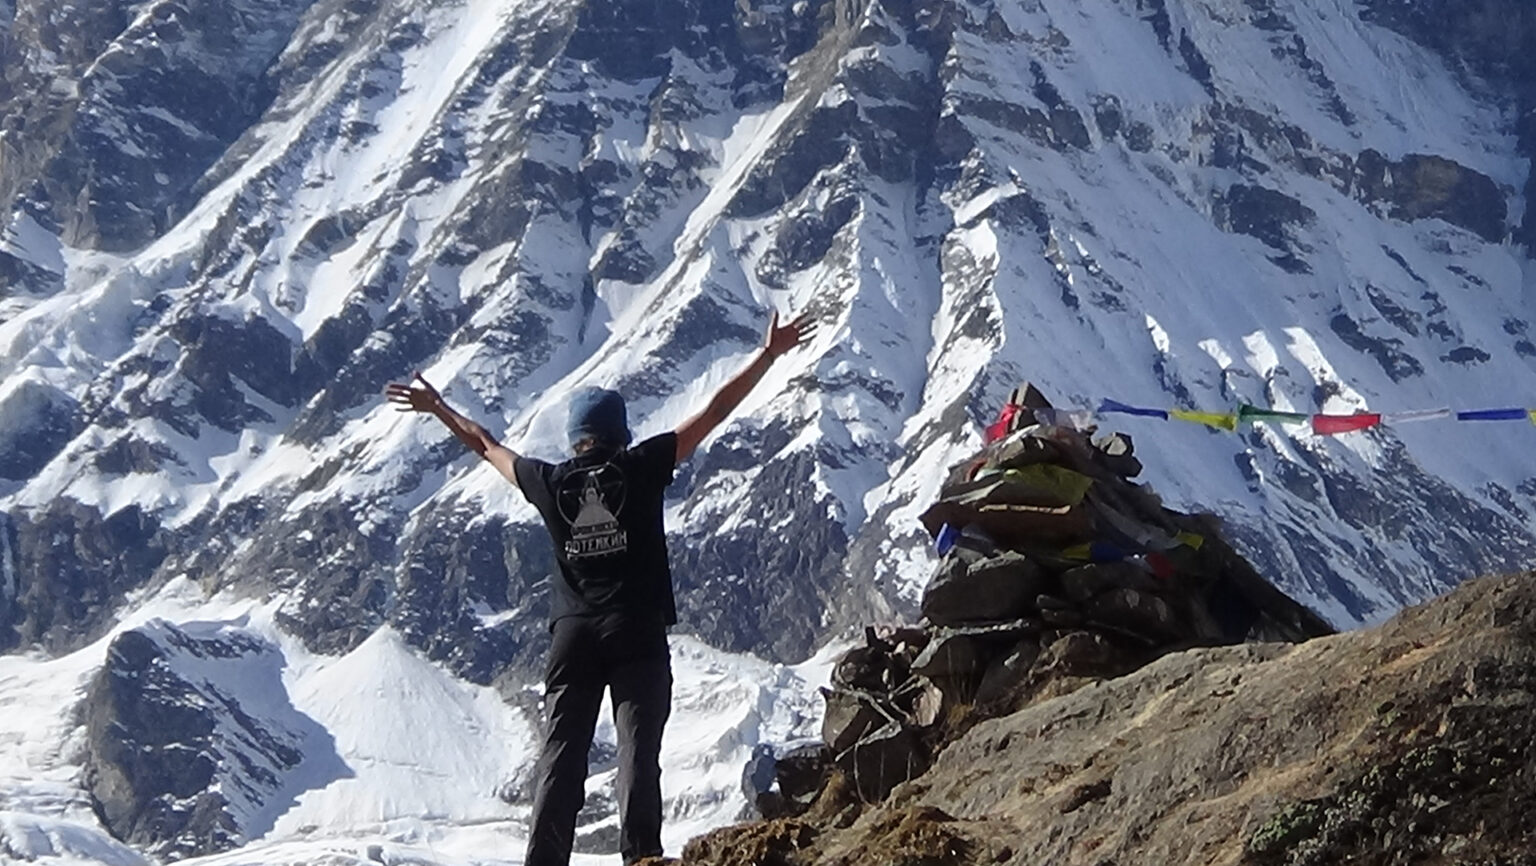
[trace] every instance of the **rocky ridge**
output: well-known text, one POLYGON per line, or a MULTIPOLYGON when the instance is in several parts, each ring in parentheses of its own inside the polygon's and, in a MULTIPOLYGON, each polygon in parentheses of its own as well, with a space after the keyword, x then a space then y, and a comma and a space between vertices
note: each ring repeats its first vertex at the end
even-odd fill
POLYGON ((1530 711, 1536 692, 1530 673, 1536 657, 1536 574, 1472 581, 1444 597, 1406 611, 1379 627, 1293 644, 1271 643, 1192 649, 1170 654, 1127 676, 1101 680, 976 725, 938 754, 931 768, 877 804, 862 803, 847 787, 824 794, 806 815, 724 829, 691 842, 682 857, 684 864, 909 864, 1030 863, 1100 864, 1121 862, 1283 864, 1450 862, 1520 863, 1536 845, 1527 816, 1536 796, 1536 733, 1530 711))

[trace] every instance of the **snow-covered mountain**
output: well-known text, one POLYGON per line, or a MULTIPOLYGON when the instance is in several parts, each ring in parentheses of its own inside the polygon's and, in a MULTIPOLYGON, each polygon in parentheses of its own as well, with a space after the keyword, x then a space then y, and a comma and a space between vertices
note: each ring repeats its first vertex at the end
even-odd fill
MULTIPOLYGON (((625 392, 640 436, 673 428, 744 361, 772 311, 812 311, 824 324, 815 343, 784 358, 731 422, 681 470, 670 508, 684 656, 778 682, 740 704, 800 708, 812 684, 779 673, 852 625, 907 615, 932 564, 917 516, 1015 384, 1029 379, 1060 406, 1094 407, 1103 399, 1224 411, 1242 402, 1306 412, 1532 406, 1536 174, 1536 18, 1523 0, 813 0, 718 3, 705 0, 138 0, 2 0, 0 18, 0 646, 8 650, 6 757, 22 794, 6 794, 6 840, 87 832, 88 736, 114 641, 168 595, 181 606, 128 637, 204 703, 228 696, 301 758, 264 758, 271 779, 244 795, 218 782, 236 839, 278 845, 336 832, 351 819, 317 801, 392 802, 355 820, 402 844, 437 838, 389 824, 419 805, 395 799, 400 777, 361 782, 370 722, 314 702, 350 694, 354 676, 429 682, 485 739, 529 722, 523 709, 480 717, 483 686, 515 699, 537 678, 551 556, 530 506, 430 421, 392 412, 380 389, 421 369, 455 403, 531 455, 559 456, 565 392, 583 382, 625 392), (259 713, 219 684, 260 676, 285 690, 259 713), (238 649, 202 675, 190 646, 229 638, 238 649), (241 614, 206 613, 188 594, 253 606, 241 614)), ((1174 507, 1215 512, 1260 571, 1340 625, 1374 620, 1470 576, 1529 566, 1536 555, 1530 425, 1435 422, 1320 439, 1298 427, 1256 424, 1235 435, 1129 417, 1103 419, 1136 437, 1153 487, 1174 507)), ((437 826, 480 827, 518 807, 482 801, 432 814, 437 826)), ((137 858, 94 832, 52 844, 62 858, 137 858)), ((676 793, 676 817, 726 820, 725 795, 676 793)), ((206 732, 214 752, 241 735, 226 718, 206 732)), ((725 761, 707 739, 681 763, 725 761)), ((516 776, 516 749, 485 770, 516 776)))
MULTIPOLYGON (((279 604, 225 596, 208 599, 196 585, 180 579, 136 605, 113 636, 58 658, 0 656, 0 862, 84 863, 132 866, 233 849, 197 863, 364 862, 520 862, 530 803, 524 786, 536 751, 535 716, 490 688, 469 684, 420 656, 388 625, 343 656, 309 654, 275 619, 279 604)), ((674 639, 675 708, 663 747, 664 791, 674 816, 664 838, 674 849, 699 832, 735 819, 743 811, 742 770, 758 744, 788 744, 813 734, 820 707, 813 686, 827 680, 827 654, 793 668, 721 653, 692 638, 674 639)), ((616 844, 614 730, 608 719, 599 724, 590 793, 577 844, 587 863, 616 844)))

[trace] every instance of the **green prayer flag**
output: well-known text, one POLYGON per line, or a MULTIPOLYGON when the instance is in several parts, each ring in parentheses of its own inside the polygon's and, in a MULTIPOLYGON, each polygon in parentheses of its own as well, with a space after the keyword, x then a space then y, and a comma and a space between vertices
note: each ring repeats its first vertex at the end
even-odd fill
POLYGON ((1310 415, 1305 413, 1286 412, 1258 407, 1245 403, 1240 405, 1237 414, 1239 420, 1243 422, 1260 421, 1278 421, 1298 423, 1306 423, 1310 421, 1310 415))

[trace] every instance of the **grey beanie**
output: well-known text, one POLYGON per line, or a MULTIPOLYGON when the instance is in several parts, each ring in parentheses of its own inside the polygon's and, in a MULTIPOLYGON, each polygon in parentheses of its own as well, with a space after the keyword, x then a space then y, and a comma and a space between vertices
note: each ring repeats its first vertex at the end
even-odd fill
POLYGON ((632 441, 632 435, 628 427, 626 406, 623 398, 617 392, 593 386, 584 386, 573 393, 569 402, 567 429, 569 443, 573 446, 584 439, 591 438, 611 447, 625 447, 632 441))

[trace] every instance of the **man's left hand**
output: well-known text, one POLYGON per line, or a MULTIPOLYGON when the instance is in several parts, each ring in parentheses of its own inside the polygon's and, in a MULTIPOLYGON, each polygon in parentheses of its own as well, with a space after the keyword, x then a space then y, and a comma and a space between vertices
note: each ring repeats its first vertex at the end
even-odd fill
POLYGON ((387 386, 386 393, 388 400, 397 405, 397 410, 403 412, 424 412, 431 413, 444 404, 439 391, 428 382, 421 374, 417 373, 414 378, 420 383, 420 387, 413 387, 406 384, 392 383, 387 386))

